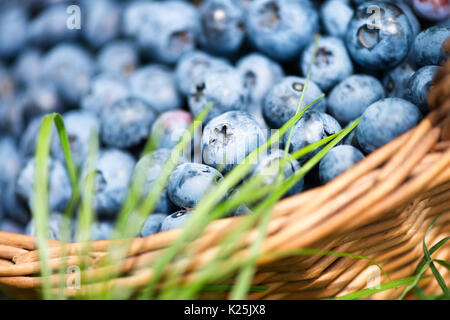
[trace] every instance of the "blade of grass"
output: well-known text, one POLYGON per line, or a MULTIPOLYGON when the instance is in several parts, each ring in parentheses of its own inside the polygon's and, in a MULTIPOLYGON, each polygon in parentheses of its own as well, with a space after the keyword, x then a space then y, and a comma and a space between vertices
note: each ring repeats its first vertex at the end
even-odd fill
MULTIPOLYGON (((412 283, 415 281, 415 277, 409 277, 403 279, 392 281, 382 284, 377 288, 369 288, 353 292, 349 294, 339 297, 324 299, 327 300, 354 300, 370 295, 388 290, 404 286, 412 283)), ((420 279, 422 279, 429 276, 425 276, 420 279)))
POLYGON ((197 206, 194 214, 189 220, 182 233, 168 249, 167 252, 154 264, 155 275, 147 288, 140 295, 141 299, 147 298, 154 291, 156 283, 160 278, 165 267, 174 257, 184 242, 188 239, 195 238, 206 226, 208 222, 206 218, 222 198, 224 194, 226 194, 242 180, 250 171, 253 167, 259 154, 267 151, 267 148, 278 142, 282 136, 286 133, 289 128, 297 122, 308 108, 325 96, 321 95, 301 111, 289 120, 261 146, 249 154, 246 159, 230 172, 227 175, 223 181, 213 190, 204 196, 197 206))
POLYGON ((51 284, 49 280, 51 273, 49 262, 49 251, 48 236, 49 232, 48 223, 49 215, 48 192, 48 161, 50 150, 50 145, 52 126, 52 116, 45 116, 42 121, 38 137, 35 158, 35 170, 34 187, 33 208, 32 212, 34 222, 36 226, 37 241, 39 250, 39 255, 41 267, 41 272, 43 280, 42 289, 43 299, 52 299, 51 284))

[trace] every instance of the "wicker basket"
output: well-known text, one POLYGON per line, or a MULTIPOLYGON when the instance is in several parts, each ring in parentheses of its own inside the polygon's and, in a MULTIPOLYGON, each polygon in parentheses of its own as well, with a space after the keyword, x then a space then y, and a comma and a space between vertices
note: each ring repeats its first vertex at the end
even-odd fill
MULTIPOLYGON (((364 255, 379 263, 393 280, 411 276, 423 254, 422 243, 426 230, 437 216, 442 215, 425 239, 428 247, 450 235, 450 61, 436 75, 436 83, 429 95, 429 103, 434 109, 417 127, 373 153, 352 169, 326 185, 283 200, 277 205, 261 250, 266 253, 275 253, 286 250, 304 248, 312 248, 364 255)), ((370 262, 347 257, 316 255, 303 255, 289 258, 267 258, 258 260, 258 269, 252 284, 268 286, 268 291, 250 293, 248 299, 312 299, 344 295, 365 288, 373 273, 370 262)), ((35 298, 43 280, 39 277, 40 265, 34 239, 27 236, 0 232, 0 288, 11 295, 20 298, 35 298)), ((152 270, 146 266, 158 257, 179 234, 181 230, 174 230, 143 238, 132 239, 127 259, 115 267, 121 270, 120 277, 108 282, 110 286, 138 289, 147 284, 152 278, 152 270)), ((209 226, 198 240, 191 244, 193 254, 181 261, 186 268, 185 280, 210 261, 219 240, 238 226, 242 218, 236 217, 216 221, 209 226)), ((103 288, 102 276, 112 270, 98 266, 110 243, 105 241, 91 243, 91 253, 86 258, 93 267, 83 274, 83 279, 90 283, 83 286, 80 290, 94 290, 103 288)), ((250 232, 242 240, 233 256, 237 259, 247 256, 256 233, 250 232)), ((60 243, 52 241, 51 254, 51 268, 56 271, 62 259, 60 243)), ((420 285, 428 293, 439 292, 439 285, 432 276, 421 281, 420 285)), ((391 299, 400 295, 402 287, 372 295, 373 299, 391 299)), ((69 244, 69 264, 80 263, 78 255, 81 244, 69 244)), ((446 244, 432 256, 450 262, 450 245, 446 244)), ((206 293, 200 298, 226 298, 228 293, 206 293)), ((438 268, 445 281, 450 284, 450 271, 444 268, 438 268)), ((55 287, 60 278, 56 274, 50 278, 55 287)), ((381 282, 387 282, 386 278, 381 274, 381 282)))

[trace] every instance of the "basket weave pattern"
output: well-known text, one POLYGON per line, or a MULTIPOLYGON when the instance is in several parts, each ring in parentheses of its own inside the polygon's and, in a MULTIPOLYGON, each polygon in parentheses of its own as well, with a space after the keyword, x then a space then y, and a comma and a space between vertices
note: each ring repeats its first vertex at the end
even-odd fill
MULTIPOLYGON (((262 249, 263 253, 273 253, 302 248, 312 248, 367 256, 381 265, 393 280, 411 276, 423 254, 422 243, 427 229, 437 216, 442 215, 425 238, 428 248, 450 234, 450 61, 442 69, 436 77, 436 83, 428 98, 432 111, 418 126, 370 155, 352 169, 326 185, 280 201, 275 208, 262 249)), ((370 261, 329 255, 303 255, 286 258, 273 256, 260 258, 253 284, 268 286, 268 291, 249 293, 248 299, 311 299, 345 295, 354 291, 366 288, 374 270, 370 261)), ((83 273, 83 280, 88 283, 81 290, 99 290, 103 287, 102 276, 112 271, 120 270, 120 277, 108 282, 111 286, 137 289, 146 285, 153 277, 153 270, 147 267, 149 263, 157 259, 179 234, 181 230, 173 230, 144 238, 132 239, 126 259, 114 267, 99 267, 111 242, 106 241, 92 242, 90 255, 78 257, 82 244, 68 244, 69 254, 67 264, 87 263, 93 267, 83 273)), ((36 298, 36 290, 43 284, 39 276, 40 266, 34 238, 26 236, 0 232, 0 288, 14 296, 22 298, 36 298)), ((183 265, 186 269, 184 280, 189 281, 216 253, 218 242, 238 226, 242 218, 237 217, 214 221, 204 232, 200 238, 188 245, 191 254, 173 264, 183 265)), ((256 236, 256 230, 248 233, 235 246, 233 259, 241 259, 249 256, 249 248, 256 236)), ((51 242, 51 269, 57 271, 62 259, 60 242, 51 242)), ((427 293, 439 292, 439 285, 432 276, 419 282, 427 293)), ((373 299, 390 299, 398 297, 404 288, 397 288, 372 295, 373 299)), ((433 258, 450 261, 450 246, 448 243, 433 254, 433 258)), ((203 293, 201 298, 226 298, 227 293, 203 293)), ((437 267, 445 281, 450 284, 450 272, 446 269, 437 267)), ((55 273, 50 280, 56 287, 60 278, 55 273)), ((389 281, 381 272, 381 283, 389 281)))

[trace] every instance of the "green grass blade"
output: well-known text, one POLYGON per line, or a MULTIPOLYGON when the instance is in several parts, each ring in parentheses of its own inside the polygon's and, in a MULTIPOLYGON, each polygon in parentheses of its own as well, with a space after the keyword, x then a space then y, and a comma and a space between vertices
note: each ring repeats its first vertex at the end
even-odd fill
POLYGON ((34 187, 33 208, 32 212, 34 221, 36 228, 37 240, 39 251, 39 255, 41 266, 41 272, 43 280, 42 289, 43 299, 52 299, 51 284, 49 280, 51 273, 49 262, 50 257, 49 252, 48 236, 49 232, 48 223, 49 215, 48 192, 48 163, 50 151, 50 146, 52 127, 52 123, 53 117, 50 115, 43 118, 38 137, 35 158, 35 170, 34 187))
MULTIPOLYGON (((402 279, 388 282, 389 283, 382 284, 377 288, 369 288, 353 292, 349 294, 340 297, 330 298, 325 300, 354 300, 370 295, 388 290, 404 286, 412 283, 415 281, 415 277, 410 277, 402 279)), ((429 276, 427 276, 420 278, 423 279, 429 276)))

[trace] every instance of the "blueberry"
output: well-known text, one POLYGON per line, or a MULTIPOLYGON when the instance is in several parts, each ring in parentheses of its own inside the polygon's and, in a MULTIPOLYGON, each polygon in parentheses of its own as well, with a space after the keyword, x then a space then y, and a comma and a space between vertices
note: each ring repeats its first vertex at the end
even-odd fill
POLYGON ((191 114, 183 110, 171 110, 163 113, 159 115, 152 128, 151 135, 152 139, 155 139, 158 148, 173 149, 179 141, 183 135, 188 129, 193 119, 192 118, 191 114))
POLYGON ((214 70, 210 70, 202 77, 198 77, 192 87, 188 98, 188 102, 191 113, 195 116, 198 116, 205 106, 212 102, 212 106, 207 115, 205 121, 207 122, 225 112, 235 110, 246 111, 248 100, 248 90, 245 88, 237 71, 233 69, 227 68, 223 69, 215 68, 214 70))
POLYGON ((19 147, 21 154, 25 157, 30 157, 34 155, 36 147, 37 139, 43 118, 43 116, 39 116, 32 119, 28 124, 25 130, 20 138, 19 147))
POLYGON ((308 73, 309 68, 311 65, 311 78, 322 90, 327 91, 330 89, 340 81, 353 73, 353 66, 344 44, 341 39, 334 37, 321 37, 318 42, 318 46, 315 56, 313 56, 315 45, 314 43, 310 44, 304 51, 300 60, 300 67, 302 72, 305 77, 308 73))
POLYGON ((237 111, 232 111, 223 114, 211 120, 204 129, 202 137, 202 155, 204 163, 224 172, 229 172, 240 163, 253 151, 266 142, 266 135, 255 119, 249 113, 237 111))
POLYGON ((384 75, 383 80, 383 84, 386 91, 388 97, 394 97, 403 98, 407 92, 408 86, 408 82, 411 76, 414 74, 415 70, 411 67, 409 63, 405 62, 395 68, 389 71, 384 75))
POLYGON ((182 163, 171 173, 168 184, 167 192, 170 199, 175 205, 185 208, 191 208, 195 207, 205 194, 213 189, 222 181, 223 177, 221 173, 212 167, 203 164, 193 163, 182 163))
POLYGON ((36 49, 27 49, 20 54, 16 59, 14 66, 14 75, 18 82, 26 86, 35 84, 41 79, 42 75, 42 67, 41 69, 42 61, 42 55, 40 51, 36 49))
POLYGON ((380 82, 372 76, 360 74, 356 74, 348 77, 335 86, 328 97, 328 112, 342 125, 346 125, 351 121, 359 117, 369 105, 378 100, 384 98, 385 94, 384 89, 380 82))
MULTIPOLYGON (((274 184, 277 180, 280 171, 281 162, 285 156, 284 151, 279 149, 272 149, 270 153, 266 154, 259 158, 258 163, 253 170, 253 175, 259 175, 263 176, 263 181, 264 185, 269 186, 274 184)), ((287 161, 282 170, 284 179, 288 179, 290 177, 295 174, 296 171, 300 169, 300 166, 297 160, 293 159, 287 161)), ((303 190, 304 182, 302 178, 299 182, 288 191, 287 195, 292 195, 300 192, 303 190)))
POLYGON ((325 184, 332 180, 344 172, 353 167, 353 166, 364 158, 364 155, 356 148, 352 146, 345 145, 335 147, 328 152, 322 159, 319 164, 319 177, 322 184, 325 184))
POLYGON ((407 94, 405 98, 417 106, 423 114, 429 113, 429 109, 427 103, 427 96, 429 89, 432 84, 433 78, 435 74, 439 68, 438 66, 425 66, 416 71, 411 77, 408 82, 408 89, 407 94))
MULTIPOLYGON (((305 86, 306 79, 292 76, 286 77, 272 88, 267 94, 264 100, 263 107, 263 112, 264 118, 269 126, 272 128, 279 128, 297 113, 297 111, 301 96, 305 86)), ((304 95, 300 111, 320 96, 322 92, 318 86, 313 81, 309 81, 304 95)), ((324 97, 309 108, 311 110, 324 112, 326 108, 326 103, 324 97)))
POLYGON ((323 3, 320 9, 320 18, 325 30, 329 35, 337 37, 344 37, 349 22, 353 14, 353 10, 349 4, 345 1, 339 0, 328 0, 324 3, 323 3))
POLYGON ((420 67, 428 65, 436 65, 440 64, 446 60, 448 56, 444 49, 444 44, 446 40, 450 37, 450 27, 431 27, 424 30, 418 34, 414 41, 412 52, 412 56, 415 57, 415 63, 420 67))
POLYGON ((131 92, 126 82, 116 75, 101 73, 93 78, 90 83, 90 87, 86 94, 81 98, 81 107, 87 111, 97 114, 99 116, 114 103, 119 100, 128 97, 131 93, 131 92))
POLYGON ((161 224, 161 228, 160 231, 162 232, 174 229, 178 229, 184 227, 188 220, 193 214, 191 211, 182 210, 177 212, 176 212, 166 217, 161 224))
MULTIPOLYGON (((100 217, 109 218, 113 218, 117 214, 127 195, 131 179, 135 165, 135 160, 130 154, 116 149, 108 149, 102 151, 97 162, 95 174, 95 207, 100 217)), ((84 168, 82 175, 82 183, 86 179, 88 172, 84 168)))
POLYGON ((167 214, 157 213, 153 213, 148 217, 143 226, 141 232, 141 237, 147 237, 154 234, 159 232, 161 228, 162 223, 164 220, 168 215, 167 214))
POLYGON ((118 41, 113 41, 105 45, 98 54, 97 59, 98 67, 100 71, 108 73, 126 78, 130 76, 136 69, 139 64, 139 56, 135 45, 132 41, 116 40, 118 41))
POLYGON ((0 95, 2 98, 5 97, 12 96, 16 88, 16 84, 15 81, 14 76, 10 71, 10 70, 6 68, 0 60, 0 95))
MULTIPOLYGON (((62 235, 64 220, 64 218, 62 214, 58 212, 54 212, 47 218, 49 219, 48 223, 48 239, 53 240, 58 240, 58 241, 62 240, 62 235)), ((37 228, 36 228, 34 220, 31 220, 27 225, 25 229, 25 234, 35 237, 37 236, 37 228)))
POLYGON ((446 0, 440 1, 442 0, 412 0, 412 6, 415 12, 420 16, 427 19, 437 21, 444 20, 450 16, 450 2, 446 0))
POLYGON ((167 1, 165 2, 155 2, 151 14, 147 16, 146 20, 138 27, 137 36, 138 43, 143 51, 149 56, 160 62, 172 64, 176 62, 181 55, 195 48, 196 37, 199 31, 199 20, 198 13, 190 3, 182 1, 167 1))
POLYGON ((70 43, 61 43, 49 51, 44 58, 43 65, 43 73, 44 77, 54 83, 57 88, 59 93, 67 103, 74 105, 78 103, 82 96, 86 93, 89 88, 89 82, 94 70, 94 64, 92 59, 88 52, 82 47, 78 45, 70 43))
POLYGON ((102 140, 106 145, 119 148, 127 148, 138 145, 148 138, 153 123, 155 119, 155 113, 150 106, 142 99, 134 97, 129 97, 118 100, 114 103, 106 111, 102 113, 101 120, 101 136, 102 140))
POLYGON ((129 78, 130 89, 132 94, 143 99, 158 113, 170 110, 181 108, 181 98, 177 90, 174 76, 172 71, 163 65, 153 64, 138 69, 129 78))
POLYGON ((9 58, 13 57, 16 54, 26 45, 29 21, 27 12, 22 7, 14 5, 5 5, 0 8, 0 57, 9 58))
POLYGON ((117 37, 120 31, 121 15, 121 7, 116 1, 108 0, 97 0, 93 1, 85 2, 87 5, 81 9, 84 14, 83 28, 81 28, 83 37, 92 47, 97 48, 102 46, 117 37))
POLYGON ((65 4, 57 4, 59 5, 50 6, 41 12, 31 21, 29 29, 29 41, 33 44, 44 48, 52 46, 64 41, 71 41, 76 40, 80 34, 80 29, 71 29, 67 27, 68 15, 66 10, 68 6, 65 4))
POLYGON ((205 49, 214 53, 224 55, 236 52, 240 47, 243 41, 245 35, 244 14, 244 10, 236 0, 207 0, 202 2, 199 10, 201 25, 200 42, 205 49))
POLYGON ((364 152, 369 153, 384 145, 412 128, 418 124, 422 117, 418 108, 413 104, 405 100, 398 98, 385 98, 372 104, 364 111, 357 128, 356 134, 357 140, 364 152))
POLYGON ((390 69, 401 63, 407 55, 411 46, 414 34, 411 25, 407 16, 400 8, 391 3, 380 1, 366 1, 357 8, 353 17, 348 26, 345 39, 346 44, 350 54, 355 61, 361 66, 373 70, 390 69), (380 12, 379 19, 374 19, 372 9, 376 9, 380 12))
MULTIPOLYGON (((68 174, 63 163, 56 159, 48 159, 49 185, 48 193, 49 197, 49 208, 53 211, 63 211, 70 198, 72 193, 72 189, 68 174)), ((20 173, 17 180, 16 190, 19 196, 28 203, 29 209, 33 208, 34 187, 35 171, 35 158, 30 158, 20 173)))
POLYGON ((236 64, 236 68, 243 80, 244 84, 248 89, 252 103, 260 103, 274 84, 279 82, 284 76, 284 72, 279 64, 263 55, 258 53, 252 53, 242 57, 236 64))
MULTIPOLYGON (((94 132, 98 134, 100 125, 99 120, 94 114, 86 111, 74 110, 64 114, 63 117, 73 158, 76 166, 81 166, 87 157, 89 152, 90 140, 91 136, 94 132)), ((63 150, 60 141, 59 137, 56 132, 56 130, 53 131, 52 143, 51 147, 53 156, 61 161, 65 161, 63 150)))
POLYGON ((136 37, 138 33, 141 26, 149 20, 154 13, 155 7, 159 5, 151 1, 129 1, 125 6, 122 17, 122 32, 125 36, 130 37, 136 37))
MULTIPOLYGON (((159 149, 155 151, 146 155, 139 160, 136 166, 134 176, 139 177, 144 180, 143 196, 147 196, 147 194, 151 191, 162 172, 166 163, 169 159, 171 155, 171 149, 159 149)), ((175 205, 169 200, 166 189, 164 189, 158 202, 153 212, 157 212, 167 214, 173 213, 176 209, 175 205)), ((180 161, 181 163, 185 161, 183 158, 180 161)))
MULTIPOLYGON (((290 143, 290 151, 296 151, 338 132, 342 129, 338 122, 328 114, 320 112, 310 111, 305 113, 301 119, 297 122, 293 128, 290 143)), ((314 151, 299 159, 300 164, 303 164, 319 151, 319 149, 315 149, 314 151)), ((284 142, 286 145, 289 135, 285 135, 284 142)))
POLYGON ((0 188, 2 191, 0 195, 0 217, 2 211, 5 216, 21 223, 26 223, 29 218, 28 212, 16 196, 15 191, 15 184, 17 177, 21 170, 24 161, 20 152, 16 146, 15 140, 11 137, 7 136, 0 138, 0 188))
MULTIPOLYGON (((92 241, 96 241, 111 240, 114 232, 114 224, 110 221, 97 221, 93 223, 92 224, 90 230, 90 238, 92 241)), ((74 233, 77 231, 75 228, 74 233)), ((76 224, 73 225, 76 226, 76 224)))
POLYGON ((16 222, 16 221, 9 219, 5 218, 7 219, 3 219, 3 221, 0 221, 0 231, 18 234, 25 234, 25 231, 24 226, 19 223, 16 222))
POLYGON ((246 20, 246 24, 249 38, 256 48, 275 59, 282 61, 289 60, 297 56, 313 39, 314 35, 318 29, 318 14, 309 0, 255 0, 250 5, 246 20))
POLYGON ((189 93, 192 86, 197 78, 207 73, 209 69, 218 68, 232 68, 226 60, 220 58, 214 57, 204 52, 200 51, 190 51, 182 56, 178 61, 175 70, 175 77, 178 89, 183 95, 187 96, 189 93))
POLYGON ((263 107, 262 102, 258 103, 252 103, 247 107, 247 111, 258 123, 261 127, 261 128, 265 130, 270 134, 270 129, 265 120, 263 114, 263 107))
POLYGON ((403 0, 390 0, 390 1, 401 9, 405 14, 408 18, 409 22, 410 22, 414 37, 416 37, 419 32, 420 32, 421 28, 420 22, 407 2, 408 0, 407 1, 403 0))
POLYGON ((0 133, 2 132, 16 136, 19 136, 22 132, 25 125, 24 120, 24 116, 26 105, 26 95, 22 92, 17 92, 7 97, 3 97, 0 100, 0 133))
POLYGON ((63 112, 66 106, 62 101, 58 93, 57 87, 51 82, 47 81, 38 81, 34 83, 29 85, 25 93, 25 98, 26 100, 24 114, 27 119, 31 119, 38 116, 54 112, 58 112, 59 113, 63 112))

